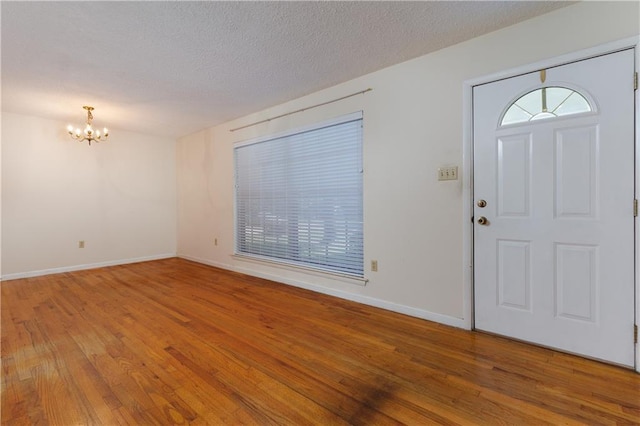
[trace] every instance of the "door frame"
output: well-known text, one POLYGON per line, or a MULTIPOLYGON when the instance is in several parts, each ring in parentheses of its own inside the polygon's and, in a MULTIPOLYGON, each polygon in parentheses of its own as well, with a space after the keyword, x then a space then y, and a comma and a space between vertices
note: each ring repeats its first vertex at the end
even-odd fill
MULTIPOLYGON (((462 174, 463 196, 462 203, 463 213, 462 217, 463 239, 463 302, 464 326, 470 330, 475 328, 474 319, 474 300, 473 296, 474 286, 474 270, 473 266, 474 252, 473 232, 474 226, 472 220, 474 211, 473 204, 474 197, 473 186, 473 86, 484 84, 552 67, 566 64, 630 48, 635 48, 635 65, 636 71, 640 72, 640 37, 637 36, 612 42, 586 49, 524 65, 483 76, 463 81, 463 143, 462 174)), ((635 302, 634 323, 638 326, 640 322, 640 275, 638 270, 640 265, 640 233, 638 219, 636 218, 634 227, 635 253, 634 260, 635 302)), ((635 138, 634 142, 635 150, 635 198, 639 199, 640 179, 640 145, 639 141, 640 129, 640 103, 639 88, 635 94, 635 138)), ((635 370, 640 373, 640 343, 635 343, 635 370)))

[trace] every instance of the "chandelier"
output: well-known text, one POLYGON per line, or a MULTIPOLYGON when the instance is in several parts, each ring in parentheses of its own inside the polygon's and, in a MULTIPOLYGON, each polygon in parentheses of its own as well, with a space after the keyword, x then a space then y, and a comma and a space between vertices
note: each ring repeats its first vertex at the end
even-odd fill
POLYGON ((69 135, 74 139, 80 142, 87 140, 90 146, 92 141, 98 142, 103 141, 107 139, 109 135, 107 128, 103 128, 103 131, 98 130, 94 130, 92 126, 93 115, 92 112, 94 108, 90 106, 82 106, 87 112, 87 117, 86 126, 83 131, 79 128, 74 129, 72 125, 69 125, 67 128, 69 135))

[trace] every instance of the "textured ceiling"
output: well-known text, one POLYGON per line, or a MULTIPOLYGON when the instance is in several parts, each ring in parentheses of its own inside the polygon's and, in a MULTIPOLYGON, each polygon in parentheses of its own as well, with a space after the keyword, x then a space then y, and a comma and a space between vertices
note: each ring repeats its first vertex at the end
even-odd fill
POLYGON ((182 136, 272 106, 553 10, 569 3, 537 1, 441 1, 437 2, 4 2, 0 3, 1 23, 2 110, 79 123, 84 117, 83 104, 95 106, 95 125, 159 135, 182 136))

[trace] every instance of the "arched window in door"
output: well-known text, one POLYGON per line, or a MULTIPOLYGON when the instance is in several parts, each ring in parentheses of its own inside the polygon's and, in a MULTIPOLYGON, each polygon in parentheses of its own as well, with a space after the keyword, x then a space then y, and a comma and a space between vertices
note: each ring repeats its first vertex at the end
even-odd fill
POLYGON ((537 120, 584 113, 593 111, 593 108, 585 96, 574 90, 563 87, 556 86, 550 87, 540 88, 527 93, 515 100, 505 112, 500 123, 501 126, 537 120))

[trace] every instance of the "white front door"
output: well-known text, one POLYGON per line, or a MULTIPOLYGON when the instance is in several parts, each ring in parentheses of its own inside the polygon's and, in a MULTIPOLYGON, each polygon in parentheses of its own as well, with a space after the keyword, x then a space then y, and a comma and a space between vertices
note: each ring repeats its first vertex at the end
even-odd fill
POLYGON ((474 159, 474 292, 475 328, 627 366, 634 365, 634 126, 634 51, 631 49, 474 87, 473 91, 474 159))

